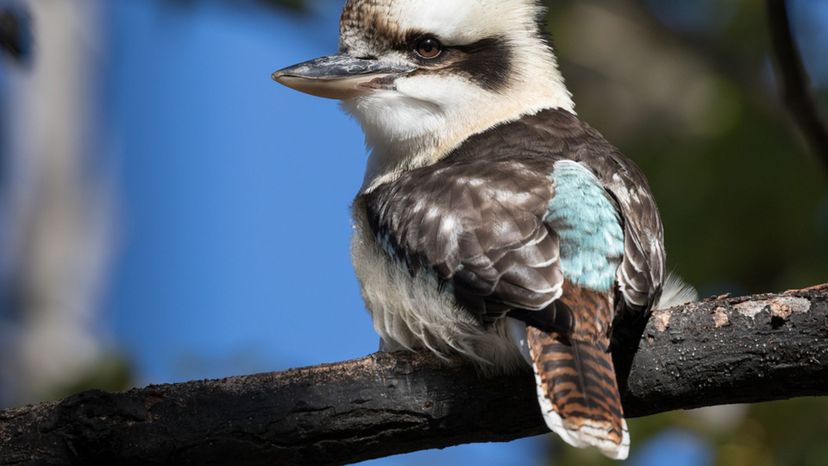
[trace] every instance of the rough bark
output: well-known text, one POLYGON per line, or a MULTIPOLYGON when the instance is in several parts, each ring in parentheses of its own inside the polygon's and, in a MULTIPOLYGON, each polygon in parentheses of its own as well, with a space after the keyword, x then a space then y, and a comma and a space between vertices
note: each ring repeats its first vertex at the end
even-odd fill
MULTIPOLYGON (((503 441, 546 432, 536 402, 532 378, 529 372, 485 379, 460 362, 447 363, 423 354, 376 354, 357 360, 279 372, 133 389, 124 393, 87 392, 61 401, 0 411, 0 464, 52 463, 111 464, 340 464, 417 450, 481 441, 503 441)), ((725 403, 756 402, 828 393, 828 285, 774 295, 713 299, 653 313, 633 361, 622 403, 628 417, 725 403)))

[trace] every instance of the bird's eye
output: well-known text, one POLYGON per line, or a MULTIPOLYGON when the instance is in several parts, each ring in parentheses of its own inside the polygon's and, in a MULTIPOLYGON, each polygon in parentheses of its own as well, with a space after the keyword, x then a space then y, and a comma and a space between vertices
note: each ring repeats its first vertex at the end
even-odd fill
POLYGON ((426 59, 434 59, 440 56, 443 50, 443 46, 436 38, 430 37, 420 38, 416 43, 414 50, 419 57, 426 59))

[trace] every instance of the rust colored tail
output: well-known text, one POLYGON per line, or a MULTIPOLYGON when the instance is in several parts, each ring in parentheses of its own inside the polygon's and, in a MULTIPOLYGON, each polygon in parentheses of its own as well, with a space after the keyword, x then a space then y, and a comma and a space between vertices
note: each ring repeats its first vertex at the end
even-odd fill
POLYGON ((538 397, 547 426, 569 444, 578 447, 594 446, 608 457, 615 459, 626 459, 630 442, 626 423, 624 419, 611 354, 605 350, 609 341, 603 342, 580 341, 568 339, 557 333, 548 333, 533 327, 527 327, 527 341, 530 351, 536 380, 538 397))

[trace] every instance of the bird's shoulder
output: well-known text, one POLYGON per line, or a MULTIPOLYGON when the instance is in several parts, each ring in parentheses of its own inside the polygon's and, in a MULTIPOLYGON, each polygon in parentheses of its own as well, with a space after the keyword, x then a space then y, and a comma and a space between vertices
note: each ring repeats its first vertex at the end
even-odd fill
POLYGON ((636 165, 623 156, 596 131, 572 114, 561 110, 547 110, 494 128, 471 137, 449 155, 431 165, 403 172, 399 177, 359 196, 359 205, 364 209, 372 232, 388 253, 415 267, 425 266, 453 284, 456 294, 485 299, 479 306, 537 309, 560 296, 563 279, 560 264, 561 239, 549 223, 550 203, 556 195, 554 171, 558 161, 574 162, 593 175, 600 196, 610 200, 623 230, 624 254, 622 290, 628 303, 645 304, 652 299, 654 283, 660 285, 660 266, 651 266, 650 261, 663 257, 660 219, 645 179, 636 165))
MULTIPOLYGON (((449 154, 433 164, 403 172, 396 178, 362 195, 366 201, 366 206, 380 216, 392 216, 396 227, 403 218, 392 215, 398 210, 413 218, 426 206, 431 214, 443 209, 463 211, 483 208, 493 201, 509 212, 525 212, 543 218, 555 193, 555 165, 571 167, 576 164, 594 177, 597 187, 605 191, 616 200, 622 217, 638 212, 650 215, 655 207, 646 179, 634 162, 624 156, 597 131, 571 113, 561 109, 550 109, 499 125, 472 136, 449 154), (558 162, 575 162, 565 166, 558 162)), ((482 209, 483 213, 494 214, 500 211, 482 209)))
POLYGON ((547 151, 559 151, 560 157, 575 162, 589 169, 597 178, 604 189, 612 198, 617 208, 624 233, 623 260, 618 270, 617 281, 618 290, 628 307, 635 309, 647 309, 659 298, 663 282, 666 256, 663 243, 663 226, 655 199, 645 175, 634 161, 626 157, 596 130, 573 114, 565 111, 546 111, 521 119, 520 124, 528 133, 549 135, 543 139, 547 151))

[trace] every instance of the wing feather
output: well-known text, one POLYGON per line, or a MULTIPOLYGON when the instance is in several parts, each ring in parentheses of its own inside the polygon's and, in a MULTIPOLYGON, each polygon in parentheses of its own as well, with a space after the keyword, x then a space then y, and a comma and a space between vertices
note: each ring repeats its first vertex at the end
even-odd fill
POLYGON ((617 205, 624 232, 624 254, 616 274, 616 287, 627 309, 648 310, 659 296, 664 276, 663 230, 656 206, 645 179, 635 164, 624 157, 597 132, 566 111, 549 110, 488 131, 473 137, 447 157, 430 166, 406 171, 397 179, 364 194, 370 225, 377 237, 386 240, 389 251, 414 270, 424 267, 436 272, 440 279, 452 286, 458 303, 487 322, 498 318, 511 308, 530 310, 542 309, 560 296, 563 278, 560 266, 560 240, 553 227, 542 220, 555 191, 550 177, 556 160, 575 160, 591 170, 617 205))

